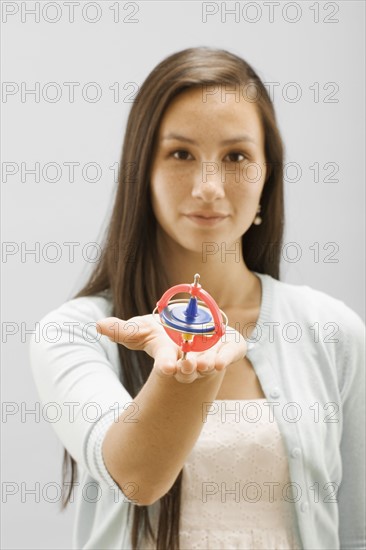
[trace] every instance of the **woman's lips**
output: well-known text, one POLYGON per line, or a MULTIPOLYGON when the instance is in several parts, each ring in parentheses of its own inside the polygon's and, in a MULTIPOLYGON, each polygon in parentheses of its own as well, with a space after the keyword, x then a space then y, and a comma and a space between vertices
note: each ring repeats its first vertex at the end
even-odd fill
POLYGON ((227 218, 229 216, 221 216, 223 215, 217 216, 209 216, 209 217, 198 215, 193 214, 191 215, 187 214, 186 217, 196 224, 203 226, 212 226, 217 224, 221 222, 227 218))

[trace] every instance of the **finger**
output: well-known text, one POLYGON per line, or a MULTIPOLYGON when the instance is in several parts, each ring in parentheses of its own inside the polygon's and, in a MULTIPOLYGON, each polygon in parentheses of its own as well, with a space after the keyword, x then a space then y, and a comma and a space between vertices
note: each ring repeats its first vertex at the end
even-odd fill
POLYGON ((175 375, 176 380, 181 383, 192 383, 198 376, 196 369, 196 361, 194 357, 187 359, 179 359, 177 363, 177 371, 175 375))
POLYGON ((168 346, 161 347, 156 351, 155 355, 154 368, 166 375, 173 375, 177 372, 178 348, 173 345, 166 345, 168 346))
POLYGON ((125 321, 121 319, 114 317, 109 317, 97 321, 96 325, 96 329, 99 333, 108 337, 111 341, 123 344, 137 343, 137 339, 136 335, 139 331, 139 327, 137 323, 133 321, 125 321))
POLYGON ((174 377, 178 382, 183 383, 191 383, 195 381, 198 377, 197 371, 195 370, 190 374, 184 374, 178 369, 176 375, 175 373, 174 377))
POLYGON ((196 369, 196 359, 193 357, 188 358, 184 359, 179 359, 178 363, 178 367, 182 374, 189 375, 193 373, 196 369))
POLYGON ((216 350, 208 350, 197 355, 196 359, 197 363, 197 371, 201 373, 207 373, 213 370, 214 370, 215 366, 216 350))

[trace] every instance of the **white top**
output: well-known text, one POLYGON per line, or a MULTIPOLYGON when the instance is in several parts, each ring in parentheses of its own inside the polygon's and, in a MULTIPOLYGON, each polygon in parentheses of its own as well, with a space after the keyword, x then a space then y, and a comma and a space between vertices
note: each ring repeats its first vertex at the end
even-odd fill
MULTIPOLYGON (((360 317, 343 302, 312 288, 277 281, 268 275, 256 273, 262 284, 262 300, 257 327, 247 357, 252 364, 276 420, 267 439, 274 444, 276 425, 281 434, 288 465, 288 474, 296 492, 296 502, 288 504, 295 516, 292 528, 304 549, 311 550, 363 549, 365 545, 365 326, 360 317)), ((127 519, 128 503, 123 493, 110 476, 103 461, 101 447, 106 431, 132 399, 120 381, 120 365, 117 345, 91 328, 98 320, 112 315, 112 302, 107 294, 70 300, 45 316, 40 322, 40 330, 30 341, 30 356, 33 375, 42 403, 57 402, 61 410, 61 418, 52 425, 61 442, 77 461, 80 485, 74 491, 77 508, 73 538, 73 549, 130 549, 130 524, 127 519)), ((252 456, 253 442, 242 433, 231 444, 229 457, 226 447, 217 446, 217 437, 230 436, 233 430, 248 428, 248 424, 238 423, 227 431, 220 430, 212 441, 214 454, 224 450, 225 458, 215 460, 216 476, 224 471, 235 477, 238 466, 244 469, 244 457, 252 456)), ((221 536, 217 518, 227 518, 225 503, 217 502, 217 508, 210 499, 205 503, 204 514, 216 508, 215 522, 209 520, 210 537, 221 536)), ((183 526, 186 533, 195 499, 185 489, 183 500, 183 526)), ((210 417, 196 448, 191 451, 196 454, 202 444, 209 444, 207 430, 213 429, 218 418, 210 417)), ((269 513, 278 515, 272 502, 264 512, 262 500, 254 506, 261 507, 261 518, 257 518, 262 530, 269 513)), ((264 468, 271 468, 273 461, 280 462, 278 451, 267 450, 267 463, 255 461, 264 468)), ((148 508, 154 525, 160 506, 158 502, 148 508)), ((258 468, 254 482, 263 482, 263 471, 258 468)), ((246 513, 253 508, 245 503, 236 514, 246 513)), ((187 464, 186 473, 198 471, 187 464)), ((201 528, 207 529, 206 521, 200 518, 201 528)), ((259 423, 249 428, 260 432, 259 423)), ((283 461, 281 483, 285 480, 283 461)), ((203 482, 207 475, 204 470, 201 474, 203 482)))
POLYGON ((201 433, 183 468, 181 527, 180 532, 181 548, 186 549, 280 549, 295 550, 301 548, 294 527, 296 521, 292 504, 296 498, 292 490, 285 447, 276 420, 271 417, 266 398, 253 400, 214 400, 201 433))

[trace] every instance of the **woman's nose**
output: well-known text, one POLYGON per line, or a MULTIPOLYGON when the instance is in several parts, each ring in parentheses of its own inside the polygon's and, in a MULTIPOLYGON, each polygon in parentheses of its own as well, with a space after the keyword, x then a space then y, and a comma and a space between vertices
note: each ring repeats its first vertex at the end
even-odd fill
POLYGON ((225 197, 224 184, 221 177, 221 170, 219 164, 212 162, 208 163, 202 163, 202 168, 200 172, 196 174, 192 192, 192 196, 195 198, 200 198, 207 202, 211 202, 217 199, 223 198, 225 197))

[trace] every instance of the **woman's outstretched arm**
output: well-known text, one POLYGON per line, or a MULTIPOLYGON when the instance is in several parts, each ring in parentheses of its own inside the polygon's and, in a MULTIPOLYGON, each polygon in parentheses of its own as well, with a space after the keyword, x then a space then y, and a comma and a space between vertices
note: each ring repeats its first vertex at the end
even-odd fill
POLYGON ((131 484, 139 489, 133 496, 139 505, 149 505, 156 501, 169 491, 183 466, 201 431, 208 409, 208 404, 215 399, 224 376, 226 366, 238 360, 246 354, 246 344, 244 338, 230 328, 224 338, 206 352, 191 354, 191 359, 183 361, 179 359, 181 353, 179 349, 149 315, 134 318, 127 322, 112 318, 98 322, 100 332, 131 349, 142 349, 155 359, 154 367, 148 379, 134 400, 137 408, 136 422, 127 422, 129 411, 125 411, 106 433, 102 448, 104 462, 112 477, 121 488, 131 484), (132 332, 126 329, 124 334, 124 327, 131 327, 131 322, 139 326, 133 338, 126 336, 132 332), (114 331, 109 330, 107 326, 114 326, 114 331), (196 378, 198 370, 202 377, 196 378), (116 331, 118 322, 120 330, 116 331))

